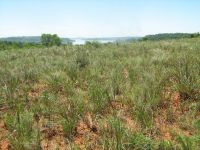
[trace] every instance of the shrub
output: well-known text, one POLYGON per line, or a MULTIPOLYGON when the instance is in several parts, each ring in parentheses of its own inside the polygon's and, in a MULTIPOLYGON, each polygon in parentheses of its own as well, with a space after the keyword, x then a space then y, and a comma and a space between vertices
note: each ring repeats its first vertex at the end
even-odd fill
POLYGON ((89 59, 88 55, 86 51, 82 49, 81 49, 77 51, 75 55, 75 60, 76 64, 80 67, 78 68, 85 68, 88 64, 89 66, 89 59))

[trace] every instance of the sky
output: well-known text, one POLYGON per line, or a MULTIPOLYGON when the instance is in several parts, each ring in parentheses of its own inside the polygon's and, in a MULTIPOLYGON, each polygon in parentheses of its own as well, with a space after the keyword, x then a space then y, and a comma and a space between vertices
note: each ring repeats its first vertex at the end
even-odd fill
POLYGON ((195 32, 200 32, 200 0, 0 0, 0 37, 21 36, 36 36, 45 33, 57 34, 62 37, 68 37, 72 38, 79 37, 111 37, 134 36, 142 36, 150 34, 165 33, 173 33, 182 32, 186 33, 195 32))

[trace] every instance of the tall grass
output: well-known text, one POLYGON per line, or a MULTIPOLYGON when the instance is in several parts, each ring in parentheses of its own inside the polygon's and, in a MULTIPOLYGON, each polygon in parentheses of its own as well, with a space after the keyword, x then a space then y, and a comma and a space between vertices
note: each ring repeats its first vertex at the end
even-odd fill
MULTIPOLYGON (((91 43, 81 46, 72 46, 41 48, 8 50, 0 51, 0 108, 1 112, 0 117, 5 123, 12 149, 30 149, 32 145, 35 149, 40 148, 39 144, 42 138, 41 126, 50 129, 57 125, 62 127, 65 140, 65 145, 76 145, 77 131, 75 130, 80 120, 83 120, 88 113, 92 115, 97 132, 94 133, 90 127, 85 127, 89 134, 95 134, 98 139, 89 141, 87 145, 95 145, 101 149, 140 149, 144 150, 157 149, 200 149, 199 140, 199 123, 200 101, 200 58, 199 47, 200 39, 196 38, 192 39, 182 39, 178 40, 134 42, 125 44, 118 43, 109 44, 91 43), (160 126, 156 120, 160 120, 164 122, 167 129, 174 131, 173 127, 179 131, 175 134, 172 134, 170 139, 165 140, 160 126), (136 127, 127 123, 129 119, 136 124, 136 127), (34 116, 39 116, 41 125, 34 118, 34 116), (174 99, 173 95, 180 95, 179 98, 174 99), (176 99, 178 104, 174 104, 176 99)), ((80 138, 85 140, 86 134, 80 138)))

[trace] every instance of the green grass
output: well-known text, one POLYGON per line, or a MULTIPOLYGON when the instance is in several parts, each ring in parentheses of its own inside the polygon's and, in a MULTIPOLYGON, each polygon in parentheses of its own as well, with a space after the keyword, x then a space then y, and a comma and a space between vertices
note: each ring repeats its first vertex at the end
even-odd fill
MULTIPOLYGON (((116 149, 120 150, 124 149, 147 150, 155 149, 162 150, 170 150, 174 149, 187 150, 200 149, 199 140, 200 122, 199 124, 200 102, 200 39, 196 38, 192 39, 186 39, 159 41, 150 41, 136 42, 124 44, 110 44, 88 43, 82 46, 66 46, 45 48, 17 49, 0 51, 0 109, 3 110, 0 114, 0 119, 4 121, 6 130, 8 130, 7 136, 10 142, 12 149, 29 149, 33 147, 40 150, 40 143, 45 136, 42 131, 46 128, 49 130, 56 126, 61 126, 63 130, 64 144, 75 149, 79 149, 80 145, 76 143, 78 123, 83 120, 88 113, 92 115, 92 122, 95 126, 97 131, 89 130, 87 134, 95 133, 98 138, 91 141, 84 137, 86 142, 84 147, 95 147, 98 149, 116 149), (177 107, 172 96, 176 93, 180 94, 177 107), (136 124, 136 128, 130 125, 126 122, 126 118, 130 118, 136 124), (39 123, 33 118, 36 114, 40 119, 39 123), (168 132, 172 138, 167 138, 163 135, 168 132), (165 125, 166 132, 161 128, 165 125), (165 122, 159 124, 157 120, 165 122), (103 127, 105 123, 107 127, 103 127)), ((54 133, 53 138, 59 133, 54 133)))

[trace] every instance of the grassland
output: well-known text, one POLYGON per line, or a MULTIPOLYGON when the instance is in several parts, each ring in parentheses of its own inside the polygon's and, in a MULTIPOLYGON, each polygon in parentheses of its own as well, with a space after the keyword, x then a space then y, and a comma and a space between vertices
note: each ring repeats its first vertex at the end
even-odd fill
POLYGON ((71 149, 76 150, 80 149, 95 150, 196 150, 200 149, 200 39, 180 39, 179 40, 134 42, 129 44, 89 44, 81 46, 66 46, 46 48, 41 49, 37 48, 23 50, 17 49, 0 51, 0 149, 29 150, 42 150, 71 149))

